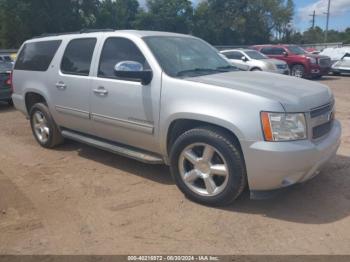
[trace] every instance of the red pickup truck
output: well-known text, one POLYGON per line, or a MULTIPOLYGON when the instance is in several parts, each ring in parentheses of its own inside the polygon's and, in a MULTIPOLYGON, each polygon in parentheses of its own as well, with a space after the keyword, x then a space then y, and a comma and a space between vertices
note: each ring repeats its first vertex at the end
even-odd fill
POLYGON ((319 78, 323 76, 328 74, 331 68, 331 61, 330 57, 318 55, 311 54, 307 52, 303 49, 297 46, 293 45, 257 45, 252 47, 253 48, 261 52, 271 58, 279 59, 285 61, 289 66, 291 71, 291 75, 298 77, 311 78, 319 78))

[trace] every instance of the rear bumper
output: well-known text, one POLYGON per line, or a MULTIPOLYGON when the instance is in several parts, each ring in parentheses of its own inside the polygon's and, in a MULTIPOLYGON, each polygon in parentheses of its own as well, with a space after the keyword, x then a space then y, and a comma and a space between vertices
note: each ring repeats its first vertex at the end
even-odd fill
POLYGON ((335 156, 340 144, 341 138, 341 126, 338 121, 334 121, 333 127, 331 131, 327 136, 317 143, 307 140, 303 141, 283 142, 266 142, 262 141, 256 142, 245 142, 241 143, 245 159, 250 190, 255 191, 260 191, 271 190, 286 187, 294 184, 303 182, 317 175, 324 164, 335 156))

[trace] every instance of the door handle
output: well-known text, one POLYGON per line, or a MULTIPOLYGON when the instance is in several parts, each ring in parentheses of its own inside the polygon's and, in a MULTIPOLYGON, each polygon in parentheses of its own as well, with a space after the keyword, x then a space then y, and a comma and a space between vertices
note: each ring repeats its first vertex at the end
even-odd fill
POLYGON ((63 90, 67 88, 67 85, 62 82, 58 82, 57 84, 56 82, 56 88, 59 89, 63 90))
POLYGON ((108 95, 108 91, 103 87, 99 87, 99 88, 93 90, 94 93, 100 95, 104 95, 102 96, 108 95))

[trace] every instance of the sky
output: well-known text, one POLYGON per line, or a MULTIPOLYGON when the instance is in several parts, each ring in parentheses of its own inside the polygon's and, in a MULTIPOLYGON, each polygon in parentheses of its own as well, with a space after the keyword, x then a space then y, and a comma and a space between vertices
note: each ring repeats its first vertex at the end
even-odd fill
MULTIPOLYGON (((293 21, 294 28, 298 31, 304 31, 308 29, 311 25, 311 21, 312 17, 310 16, 315 9, 316 15, 315 25, 325 29, 326 23, 326 15, 324 14, 327 10, 328 0, 294 0, 295 6, 295 15, 293 21)), ((333 29, 341 31, 345 30, 348 27, 350 27, 350 0, 331 0, 331 3, 329 29, 333 29)), ((141 6, 145 6, 146 0, 139 0, 141 6)), ((191 0, 195 5, 202 0, 191 0)))
MULTIPOLYGON (((295 28, 299 31, 303 31, 311 26, 311 21, 312 17, 310 16, 315 9, 316 12, 316 20, 315 24, 321 28, 325 29, 326 23, 326 15, 323 13, 327 12, 328 0, 294 0, 296 13, 294 19, 293 23, 295 28)), ((350 27, 350 0, 331 0, 329 28, 342 31, 348 27, 350 27)))

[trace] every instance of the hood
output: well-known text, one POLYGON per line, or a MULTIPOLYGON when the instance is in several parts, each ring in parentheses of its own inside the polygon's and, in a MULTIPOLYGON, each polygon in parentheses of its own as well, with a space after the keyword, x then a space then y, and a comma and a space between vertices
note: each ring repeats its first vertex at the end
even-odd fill
POLYGON ((328 87, 319 83, 288 76, 264 72, 250 72, 234 71, 236 72, 231 72, 195 77, 186 79, 189 81, 197 82, 244 92, 280 102, 287 112, 306 112, 314 108, 327 104, 333 99, 333 95, 328 87))

